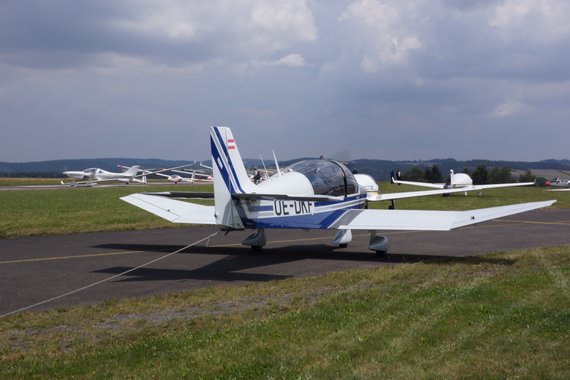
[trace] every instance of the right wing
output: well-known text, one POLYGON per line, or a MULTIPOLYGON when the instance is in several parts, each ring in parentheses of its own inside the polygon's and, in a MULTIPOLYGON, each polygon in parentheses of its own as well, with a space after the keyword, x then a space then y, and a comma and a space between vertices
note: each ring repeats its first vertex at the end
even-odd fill
POLYGON ((397 184, 401 184, 417 186, 433 188, 439 189, 443 189, 445 188, 445 184, 433 183, 421 182, 405 181, 397 180, 393 178, 392 179, 393 183, 397 184))
POLYGON ((537 209, 550 206, 557 201, 552 201, 535 202, 465 211, 427 211, 405 210, 349 210, 334 223, 330 228, 357 230, 402 230, 445 231, 494 219, 537 209))
MULTIPOLYGON (((519 183, 505 183, 497 184, 477 185, 473 185, 474 190, 484 189, 501 188, 511 187, 526 186, 534 185, 537 183, 533 182, 521 182, 519 183)), ((470 187, 465 189, 467 189, 467 190, 471 189, 470 187)))
POLYGON ((448 194, 462 192, 477 190, 473 188, 458 188, 454 189, 444 189, 432 190, 416 191, 395 193, 381 194, 370 193, 366 196, 368 201, 380 201, 400 199, 415 197, 420 197, 427 196, 448 194))
MULTIPOLYGON (((406 198, 427 196, 448 194, 481 190, 486 189, 506 187, 523 186, 533 185, 535 182, 526 182, 524 183, 511 183, 503 184, 481 185, 475 185, 467 187, 446 189, 442 188, 437 190, 430 190, 406 192, 382 194, 376 194, 372 193, 367 196, 367 201, 380 201, 400 199, 406 198)), ((412 182, 400 181, 398 183, 412 184, 412 182)), ((437 184, 429 184, 433 186, 437 184)))

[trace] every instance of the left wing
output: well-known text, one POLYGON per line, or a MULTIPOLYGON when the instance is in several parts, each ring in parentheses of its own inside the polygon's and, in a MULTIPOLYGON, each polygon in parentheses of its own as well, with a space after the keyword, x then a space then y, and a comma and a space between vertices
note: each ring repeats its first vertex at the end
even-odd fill
POLYGON ((556 202, 555 200, 540 202, 535 202, 465 211, 427 211, 405 210, 349 210, 329 228, 357 230, 403 230, 446 231, 457 228, 511 215, 546 207, 556 202))
POLYGON ((122 200, 171 222, 176 223, 205 224, 216 224, 215 217, 215 206, 206 206, 167 198, 159 196, 136 193, 120 198, 122 200))
POLYGON ((175 198, 198 199, 214 199, 214 192, 196 192, 174 191, 166 191, 164 192, 150 192, 140 193, 140 194, 152 196, 159 196, 169 198, 175 198))

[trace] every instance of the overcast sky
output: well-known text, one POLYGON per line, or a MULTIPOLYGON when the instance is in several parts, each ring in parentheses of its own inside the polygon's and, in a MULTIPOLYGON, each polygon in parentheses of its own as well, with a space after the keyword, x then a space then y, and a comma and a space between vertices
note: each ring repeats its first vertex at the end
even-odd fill
POLYGON ((435 158, 533 160, 570 157, 570 2, 566 0, 381 0, 335 1, 327 0, 228 0, 224 1, 154 0, 1 0, 0 5, 0 161, 28 161, 79 158, 122 157, 180 159, 209 159, 209 125, 231 126, 243 156, 270 158, 273 148, 280 159, 325 155, 341 158, 414 159, 435 158))

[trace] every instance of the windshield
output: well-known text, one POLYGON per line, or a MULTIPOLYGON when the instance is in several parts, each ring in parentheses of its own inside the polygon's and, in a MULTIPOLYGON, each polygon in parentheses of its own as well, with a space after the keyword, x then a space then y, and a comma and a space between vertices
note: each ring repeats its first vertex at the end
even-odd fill
POLYGON ((356 193, 358 188, 357 181, 349 170, 343 165, 335 161, 321 160, 306 160, 291 165, 287 170, 298 172, 304 174, 312 184, 315 195, 319 195, 344 196, 356 193))

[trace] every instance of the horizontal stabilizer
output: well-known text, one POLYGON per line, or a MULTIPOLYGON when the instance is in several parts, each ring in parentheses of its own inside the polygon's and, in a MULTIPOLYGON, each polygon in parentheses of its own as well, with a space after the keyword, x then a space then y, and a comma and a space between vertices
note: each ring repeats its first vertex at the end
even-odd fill
POLYGON ((176 200, 170 199, 160 196, 136 193, 120 198, 122 200, 153 214, 174 223, 205 224, 216 224, 214 215, 215 211, 214 206, 207 206, 176 200))
POLYGON ((446 231, 457 228, 511 215, 546 207, 550 206, 557 201, 550 201, 536 202, 464 211, 433 211, 401 210, 349 210, 329 228, 359 230, 412 230, 435 231, 446 231))

